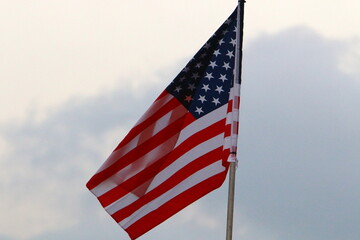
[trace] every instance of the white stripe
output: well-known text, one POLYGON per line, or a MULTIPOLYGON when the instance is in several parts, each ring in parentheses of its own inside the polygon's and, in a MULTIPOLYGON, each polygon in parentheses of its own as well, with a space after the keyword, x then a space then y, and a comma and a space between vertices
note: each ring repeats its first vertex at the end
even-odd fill
POLYGON ((232 124, 233 121, 238 121, 239 119, 239 109, 232 109, 231 111, 227 113, 226 118, 226 124, 232 124))
POLYGON ((158 208, 165 203, 187 190, 191 188, 205 180, 222 172, 226 170, 222 165, 222 160, 220 160, 200 170, 187 178, 176 186, 152 201, 133 213, 132 215, 118 223, 125 229, 130 226, 140 219, 158 208))
POLYGON ((236 98, 234 97, 239 97, 240 95, 240 93, 241 85, 237 83, 235 83, 233 87, 230 89, 229 94, 229 100, 233 100, 236 98))
MULTIPOLYGON (((164 151, 162 144, 132 164, 122 169, 96 187, 91 191, 98 197, 112 189, 122 182, 137 174, 155 161, 150 161, 154 159, 157 160, 172 150, 164 151)), ((156 176, 146 192, 148 192, 155 188, 177 171, 191 162, 191 161, 224 144, 224 138, 223 133, 200 144, 186 153, 156 176)), ((176 144, 177 146, 195 133, 221 120, 226 113, 227 109, 227 104, 224 105, 205 116, 199 119, 188 126, 182 131, 176 144)), ((136 147, 136 145, 125 153, 120 153, 121 150, 138 141, 138 136, 132 141, 122 148, 112 154, 109 158, 113 157, 117 159, 124 155, 131 150, 136 147), (114 154, 118 152, 119 156, 114 154)), ((130 204, 138 198, 129 197, 130 193, 117 201, 121 202, 123 198, 126 205, 130 204)), ((109 211, 114 212, 125 206, 124 204, 112 204, 109 211)), ((164 116, 160 122, 165 124, 164 122, 169 122, 170 117, 169 113, 164 116)), ((161 128, 161 124, 157 124, 157 133, 161 128)), ((180 115, 170 121, 174 121, 183 115, 180 115)), ((172 138, 165 143, 173 140, 172 138)))
POLYGON ((174 109, 163 116, 158 120, 149 126, 133 138, 132 140, 122 147, 111 153, 111 154, 105 162, 100 168, 97 172, 100 172, 107 168, 111 167, 111 165, 115 163, 118 159, 122 157, 129 152, 134 149, 139 145, 139 141, 143 142, 158 133, 172 123, 181 117, 185 115, 187 111, 186 110, 182 105, 180 105, 174 109), (150 133, 147 139, 142 136, 143 132, 148 132, 152 131, 152 136, 150 133))
POLYGON ((116 187, 123 182, 137 174, 148 166, 152 164, 173 150, 173 147, 177 138, 177 135, 170 138, 163 143, 158 146, 131 164, 123 168, 91 190, 94 194, 98 197, 102 195, 112 189, 116 187))
POLYGON ((111 215, 118 211, 118 209, 121 209, 125 207, 140 198, 134 194, 130 192, 129 194, 128 194, 124 197, 116 201, 110 205, 104 208, 109 215, 111 215))
POLYGON ((241 86, 239 83, 235 83, 233 87, 232 88, 234 92, 233 94, 236 96, 240 96, 241 86))
POLYGON ((224 149, 229 149, 231 146, 231 140, 230 136, 226 137, 225 137, 224 141, 224 145, 223 149, 226 150, 224 149))
POLYGON ((180 144, 191 136, 195 133, 210 126, 211 125, 223 119, 226 114, 228 104, 226 104, 221 107, 211 112, 205 116, 201 118, 198 119, 192 123, 182 130, 177 143, 175 147, 179 146, 180 144))
MULTIPOLYGON (((178 111, 179 109, 184 107, 180 105, 175 109, 174 110, 169 112, 162 117, 157 121, 156 120, 155 125, 154 127, 152 136, 157 134, 158 133, 168 125, 172 123, 176 118, 174 118, 174 112, 178 111)), ((184 115, 186 114, 181 114, 184 115)), ((179 117, 181 116, 176 116, 179 117)))
MULTIPOLYGON (((137 135, 132 141, 136 141, 135 138, 138 139, 135 146, 136 146, 148 140, 155 135, 180 118, 184 116, 187 112, 186 107, 185 109, 183 105, 179 105, 179 106, 170 111, 160 118, 137 135)), ((125 148, 126 146, 122 147, 125 148)))
POLYGON ((171 164, 160 172, 156 176, 151 183, 147 190, 147 192, 149 192, 158 186, 169 178, 175 173, 188 164, 199 157, 223 145, 224 134, 222 133, 218 135, 204 142, 203 142, 190 150, 177 159, 171 164))
MULTIPOLYGON (((183 155, 179 158, 173 163, 156 175, 152 182, 149 186, 146 192, 147 193, 158 186, 164 181, 170 177, 177 171, 195 159, 218 147, 222 145, 223 134, 221 134, 199 145, 183 155)), ((116 212, 137 200, 138 199, 133 199, 133 201, 127 201, 123 204, 118 204, 111 207, 111 212, 116 212)), ((118 200, 120 201, 124 198, 125 199, 129 197, 127 195, 133 195, 130 193, 118 200)))
POLYGON ((227 113, 226 118, 226 125, 233 123, 232 122, 232 112, 231 111, 227 113))
POLYGON ((140 124, 144 121, 149 117, 155 113, 157 112, 157 110, 164 106, 164 105, 170 101, 173 97, 172 95, 167 93, 166 95, 165 95, 161 98, 154 102, 153 103, 149 108, 142 116, 137 122, 135 125, 136 126, 140 124))
POLYGON ((146 182, 142 184, 133 191, 128 193, 128 194, 114 202, 105 208, 106 211, 111 215, 118 211, 118 210, 123 208, 129 205, 139 199, 139 196, 138 196, 132 193, 135 192, 137 192, 138 189, 141 189, 145 187, 143 186, 149 183, 147 182, 146 182))
POLYGON ((238 138, 238 134, 233 134, 230 136, 225 137, 224 142, 224 149, 223 147, 224 151, 226 149, 230 149, 231 147, 235 147, 232 144, 232 143, 236 137, 236 139, 238 138))
POLYGON ((230 123, 231 127, 230 136, 225 138, 224 145, 224 149, 230 148, 232 152, 236 149, 237 145, 238 134, 233 132, 237 127, 238 129, 239 115, 239 110, 236 105, 236 98, 240 98, 240 84, 236 83, 231 89, 230 92, 231 98, 233 102, 231 111, 227 113, 226 120, 226 124, 229 125, 230 123))

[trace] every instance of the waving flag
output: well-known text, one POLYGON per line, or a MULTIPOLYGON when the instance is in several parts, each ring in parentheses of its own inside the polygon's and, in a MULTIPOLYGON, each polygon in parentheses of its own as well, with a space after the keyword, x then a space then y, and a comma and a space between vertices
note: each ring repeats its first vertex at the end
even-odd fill
POLYGON ((236 147, 231 144, 231 138, 237 135, 237 122, 232 116, 234 111, 238 111, 239 97, 234 93, 239 84, 234 79, 236 35, 236 19, 237 11, 235 11, 207 42, 164 91, 160 95, 117 147, 98 171, 88 182, 87 186, 114 220, 128 233, 131 239, 137 238, 164 221, 188 205, 220 186, 225 179, 229 164, 227 160, 236 147))

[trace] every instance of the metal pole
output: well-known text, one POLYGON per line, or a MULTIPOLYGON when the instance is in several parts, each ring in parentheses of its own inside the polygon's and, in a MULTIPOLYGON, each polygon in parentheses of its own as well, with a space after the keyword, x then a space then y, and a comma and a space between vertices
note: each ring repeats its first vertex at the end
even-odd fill
POLYGON ((230 164, 229 175, 229 182, 228 199, 227 218, 226 238, 226 240, 232 240, 233 226, 234 205, 234 201, 235 183, 235 178, 236 164, 235 162, 231 162, 230 164))
MULTIPOLYGON (((241 83, 242 61, 242 55, 243 37, 244 15, 244 6, 245 0, 238 0, 237 24, 237 30, 236 37, 237 41, 236 48, 236 62, 234 78, 234 86, 241 83)), ((235 175, 237 164, 237 160, 230 162, 229 177, 228 203, 227 214, 226 240, 232 240, 233 226, 234 205, 235 185, 235 175)), ((234 149, 231 149, 231 154, 234 160, 236 157, 236 146, 234 146, 234 149)), ((240 96, 240 92, 236 95, 240 96)), ((237 90, 240 91, 240 86, 237 90)))

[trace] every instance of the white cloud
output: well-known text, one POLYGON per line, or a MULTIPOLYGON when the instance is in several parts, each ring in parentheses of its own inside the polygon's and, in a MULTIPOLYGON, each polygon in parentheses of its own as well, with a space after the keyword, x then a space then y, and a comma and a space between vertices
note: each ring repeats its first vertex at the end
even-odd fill
MULTIPOLYGON (((235 237, 246 239, 305 239, 339 239, 339 235, 350 240, 355 240, 359 232, 356 225, 360 215, 353 211, 359 204, 358 171, 360 167, 358 162, 360 135, 358 125, 360 114, 355 110, 359 108, 359 85, 352 82, 356 75, 346 74, 339 69, 339 51, 347 42, 328 40, 305 28, 295 28, 275 34, 265 35, 245 44, 241 115, 240 160, 237 176, 236 219, 235 237)), ((31 114, 23 121, 0 125, 2 136, 0 143, 5 149, 0 160, 1 211, 0 224, 0 235, 7 235, 16 239, 85 239, 89 240, 98 238, 115 239, 127 236, 101 208, 94 197, 85 189, 85 183, 163 88, 159 80, 154 86, 146 85, 138 92, 136 87, 130 92, 131 84, 90 97, 69 98, 67 102, 47 111, 42 121, 34 121, 31 114)), ((205 239, 210 240, 223 238, 226 203, 226 185, 144 236, 143 239, 168 239, 170 231, 174 239, 205 239)), ((158 73, 164 75, 164 81, 170 82, 170 74, 158 73)))
MULTIPOLYGON (((145 107, 137 105, 139 101, 131 97, 132 105, 125 104, 132 95, 131 91, 121 90, 88 99, 73 99, 56 110, 51 110, 47 118, 41 122, 27 121, 21 124, 15 123, 2 126, 3 139, 1 145, 6 147, 6 151, 0 161, 1 168, 0 180, 2 196, 1 203, 0 233, 20 239, 25 239, 45 233, 73 227, 82 219, 83 203, 83 196, 90 195, 85 188, 86 182, 116 145, 116 140, 125 133, 124 127, 129 128, 135 114, 131 108, 137 107, 141 110, 145 107)), ((96 213, 96 207, 85 211, 96 213)), ((145 94, 141 101, 147 100, 145 94)))
MULTIPOLYGON (((0 101, 9 103, 0 108, 0 118, 2 122, 25 117, 36 106, 35 111, 39 111, 42 120, 47 108, 57 106, 66 102, 69 97, 78 96, 94 96, 100 92, 116 87, 129 85, 121 80, 125 79, 133 84, 155 81, 152 76, 165 64, 177 61, 183 58, 199 47, 206 39, 228 15, 229 4, 222 4, 220 8, 222 13, 216 18, 209 12, 202 13, 201 19, 196 12, 186 11, 176 11, 177 7, 170 1, 141 2, 135 1, 113 1, 109 2, 95 1, 39 1, 35 2, 22 1, 18 2, 4 1, 0 9, 0 28, 2 35, 0 46, 2 71, 0 72, 1 86, 0 101), (211 21, 211 25, 205 28, 199 26, 195 34, 191 25, 199 21, 203 23, 211 21)), ((199 7, 203 4, 190 1, 182 1, 183 7, 195 6, 199 7)), ((215 4, 207 1, 207 6, 210 8, 215 4)))
MULTIPOLYGON (((236 1, 219 2, 214 0, 180 1, 171 0, 135 1, 87 1, 81 0, 69 1, 59 0, 47 1, 41 0, 36 2, 20 0, 18 1, 2 1, 0 11, 0 30, 2 34, 0 41, 1 64, 0 79, 0 102, 8 102, 0 108, 0 121, 4 122, 16 119, 24 119, 30 112, 35 112, 40 120, 46 118, 46 109, 50 107, 54 108, 66 102, 69 97, 78 96, 94 96, 100 92, 122 85, 122 79, 144 83, 165 65, 192 55, 230 13, 236 5, 236 1), (139 75, 143 78, 133 78, 139 75)), ((351 0, 341 2, 332 0, 326 2, 305 0, 289 1, 255 1, 246 3, 245 32, 245 39, 252 39, 263 33, 275 33, 295 25, 306 25, 327 36, 339 38, 348 38, 354 36, 360 37, 358 15, 359 1, 351 0)))
POLYGON ((358 76, 356 80, 359 84, 360 68, 359 70, 360 62, 360 39, 356 38, 349 41, 347 51, 342 51, 345 53, 341 55, 341 58, 339 62, 340 69, 344 72, 350 75, 353 75, 358 76))

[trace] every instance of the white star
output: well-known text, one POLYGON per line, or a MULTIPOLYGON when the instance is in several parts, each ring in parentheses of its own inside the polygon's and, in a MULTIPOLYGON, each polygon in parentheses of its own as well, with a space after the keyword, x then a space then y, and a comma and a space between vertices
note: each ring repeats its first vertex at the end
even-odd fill
POLYGON ((222 38, 219 42, 219 45, 223 45, 221 44, 225 43, 223 39, 222 38))
POLYGON ((221 33, 224 35, 229 32, 227 31, 229 30, 225 30, 221 33))
POLYGON ((197 73, 193 73, 192 76, 192 78, 196 79, 195 80, 199 78, 199 74, 197 73))
POLYGON ((203 111, 201 107, 200 108, 196 107, 195 113, 196 112, 200 115, 202 112, 203 114, 203 111))
POLYGON ((221 55, 220 50, 218 49, 216 50, 215 50, 213 54, 217 57, 219 55, 221 55))
POLYGON ((182 71, 184 72, 188 72, 189 71, 189 67, 186 66, 182 71))
POLYGON ((202 47, 206 49, 210 48, 211 44, 210 43, 207 43, 202 47))
POLYGON ((215 77, 212 76, 212 73, 206 73, 205 79, 206 78, 208 78, 210 80, 215 77))
POLYGON ((182 82, 186 79, 185 75, 184 77, 183 75, 179 80, 182 82))
POLYGON ((218 66, 216 63, 216 61, 210 61, 210 62, 209 66, 212 67, 213 70, 216 66, 218 66))
POLYGON ((179 86, 177 86, 174 91, 178 92, 179 93, 182 88, 179 86))
POLYGON ((236 25, 233 31, 233 32, 237 32, 237 27, 236 25))
POLYGON ((201 68, 202 64, 200 61, 199 63, 197 63, 195 67, 197 68, 201 68))
POLYGON ((226 74, 222 75, 223 74, 220 74, 220 78, 219 79, 223 81, 223 82, 229 79, 226 78, 226 74))
POLYGON ((234 57, 233 51, 229 51, 228 49, 228 53, 225 55, 229 56, 230 60, 233 56, 234 57))
POLYGON ((229 63, 224 62, 224 63, 223 67, 226 68, 227 71, 230 67, 229 63))
POLYGON ((230 45, 231 43, 234 47, 236 44, 236 39, 232 39, 231 37, 230 45))
POLYGON ((188 84, 188 89, 190 89, 192 91, 196 88, 195 85, 196 84, 188 84))
POLYGON ((213 101, 212 101, 215 105, 216 107, 219 103, 220 104, 219 98, 214 98, 213 96, 213 101))
POLYGON ((224 91, 224 89, 223 91, 222 86, 215 86, 218 87, 214 90, 217 91, 220 95, 222 91, 223 93, 224 91))
POLYGON ((197 99, 203 103, 205 101, 207 101, 205 97, 205 94, 204 96, 200 95, 199 94, 199 99, 197 99))
POLYGON ((185 101, 189 102, 193 100, 194 99, 190 96, 185 96, 184 102, 185 101))
POLYGON ((209 89, 210 91, 209 84, 206 84, 206 86, 204 83, 202 88, 206 93, 209 89))

